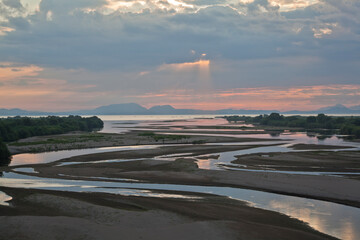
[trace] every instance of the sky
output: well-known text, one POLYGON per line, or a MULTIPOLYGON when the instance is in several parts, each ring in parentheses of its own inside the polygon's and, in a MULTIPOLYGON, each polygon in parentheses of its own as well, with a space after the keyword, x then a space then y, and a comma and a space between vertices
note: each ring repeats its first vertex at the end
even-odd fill
POLYGON ((360 0, 134 0, 0 0, 0 108, 20 108, 29 110, 58 111, 89 109, 104 105, 134 102, 146 107, 169 104, 176 108, 217 109, 231 108, 241 109, 313 110, 326 106, 341 104, 348 106, 360 105, 360 0))

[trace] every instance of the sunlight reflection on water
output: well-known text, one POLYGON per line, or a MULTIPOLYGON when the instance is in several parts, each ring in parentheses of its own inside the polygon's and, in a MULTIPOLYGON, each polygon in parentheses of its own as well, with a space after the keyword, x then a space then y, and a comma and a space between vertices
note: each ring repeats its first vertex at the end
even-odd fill
MULTIPOLYGON (((333 203, 302 198, 249 190, 236 188, 159 184, 120 182, 88 181, 75 181, 56 179, 37 178, 13 173, 5 173, 0 182, 0 186, 34 188, 69 191, 87 191, 119 193, 117 194, 163 197, 179 197, 187 195, 155 193, 150 189, 163 190, 170 190, 217 194, 253 203, 257 207, 280 212, 308 223, 312 227, 322 232, 347 240, 353 240, 360 239, 360 209, 333 203)), ((129 127, 137 126, 146 127, 158 124, 165 126, 184 126, 199 125, 206 126, 227 124, 224 119, 190 119, 195 116, 156 116, 132 116, 110 117, 102 117, 105 122, 105 126, 102 132, 108 132, 117 133, 129 127), (177 121, 180 119, 186 119, 186 121, 177 121), (164 120, 174 120, 169 122, 164 120)), ((63 151, 33 154, 23 154, 15 155, 10 166, 23 164, 44 163, 78 155, 114 151, 137 149, 152 149, 159 145, 149 145, 147 146, 131 146, 89 149, 63 151)), ((291 143, 297 143, 354 146, 359 147, 359 143, 347 142, 335 136, 323 139, 301 133, 291 133, 275 135, 263 134, 227 134, 218 130, 220 134, 208 134, 184 133, 184 135, 195 135, 220 136, 246 138, 283 139, 292 139, 291 143)), ((219 159, 202 159, 198 161, 199 168, 208 169, 218 169, 217 163, 222 162, 228 163, 233 160, 235 155, 263 152, 285 152, 294 151, 286 145, 280 146, 267 146, 250 149, 219 153, 219 159)), ((0 191, 0 202, 7 204, 5 199, 11 197, 0 191)), ((262 144, 271 144, 275 142, 265 142, 262 144)), ((240 145, 250 143, 236 143, 240 145)), ((257 141, 250 144, 259 144, 257 141)))
POLYGON ((301 220, 307 223, 316 230, 347 240, 355 240, 360 238, 360 229, 355 226, 360 226, 360 209, 339 204, 328 202, 264 192, 237 188, 225 187, 197 186, 193 185, 163 184, 128 182, 94 181, 53 179, 41 178, 13 173, 4 173, 4 178, 1 179, 0 186, 20 188, 27 188, 83 192, 103 192, 139 196, 147 196, 167 198, 194 198, 191 195, 178 193, 160 193, 161 190, 167 191, 167 190, 191 192, 196 193, 209 193, 229 197, 251 203, 253 206, 269 210, 276 211, 301 220))
POLYGON ((10 196, 9 196, 3 192, 1 190, 0 192, 0 205, 7 206, 9 206, 10 205, 8 201, 9 201, 13 198, 10 196))

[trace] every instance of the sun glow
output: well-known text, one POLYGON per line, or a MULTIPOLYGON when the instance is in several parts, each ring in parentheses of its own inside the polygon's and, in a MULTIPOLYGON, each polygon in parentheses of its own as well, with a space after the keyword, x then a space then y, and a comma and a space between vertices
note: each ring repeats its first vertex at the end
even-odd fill
MULTIPOLYGON (((201 81, 201 82, 206 85, 203 85, 204 88, 209 88, 208 84, 210 80, 210 60, 206 60, 200 59, 200 60, 192 62, 177 63, 169 64, 165 64, 161 65, 158 69, 158 71, 165 71, 189 73, 193 73, 197 74, 197 80, 201 81)), ((207 55, 205 54, 201 56, 205 57, 207 55)))
POLYGON ((29 65, 25 66, 17 65, 13 63, 7 62, 0 62, 0 81, 8 81, 17 78, 26 77, 37 76, 39 72, 41 72, 43 69, 37 66, 33 65, 29 65))
POLYGON ((269 1, 272 6, 278 6, 280 7, 280 11, 284 12, 293 11, 297 9, 301 9, 316 4, 320 2, 319 0, 272 0, 270 1, 269 1))
POLYGON ((203 59, 193 62, 176 63, 170 64, 164 64, 159 67, 158 70, 162 71, 165 70, 184 71, 188 71, 190 70, 197 69, 200 71, 209 71, 210 64, 210 60, 202 60, 203 59))
POLYGON ((177 12, 181 12, 185 10, 186 9, 195 9, 195 6, 191 4, 186 3, 182 1, 176 0, 160 1, 162 0, 146 1, 136 1, 138 0, 130 1, 123 1, 107 0, 105 5, 103 7, 103 11, 108 12, 115 12, 113 11, 123 12, 140 13, 143 11, 148 10, 153 11, 151 10, 159 9, 169 11, 174 10, 177 12))
POLYGON ((15 29, 7 27, 4 27, 0 26, 0 36, 5 35, 10 32, 15 31, 15 29))

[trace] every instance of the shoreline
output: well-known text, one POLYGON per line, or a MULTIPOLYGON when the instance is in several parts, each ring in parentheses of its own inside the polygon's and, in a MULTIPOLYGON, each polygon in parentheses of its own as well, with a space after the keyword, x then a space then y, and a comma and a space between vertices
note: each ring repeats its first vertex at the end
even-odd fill
MULTIPOLYGON (((36 190, 5 188, 0 189, 13 197, 11 209, 0 206, 3 214, 0 218, 0 231, 4 233, 3 237, 9 238, 21 233, 32 236, 27 239, 47 239, 48 235, 56 236, 70 234, 73 238, 79 234, 90 237, 108 230, 108 234, 119 236, 120 231, 122 236, 132 239, 138 237, 145 239, 239 239, 295 239, 335 239, 337 238, 316 231, 303 222, 275 212, 249 206, 240 201, 230 199, 219 196, 201 195, 202 199, 195 200, 169 199, 162 199, 150 197, 142 197, 124 196, 105 193, 84 193, 62 192, 50 190, 36 190), (22 222, 22 228, 18 228, 15 234, 13 229, 18 220, 22 222), (41 232, 40 236, 29 234, 35 232, 41 232), (64 229, 61 233, 54 229, 64 229), (43 208, 38 210, 39 203, 43 208)), ((107 235, 102 235, 102 239, 117 239, 106 237, 107 235)))
MULTIPOLYGON (((34 137, 20 140, 16 143, 24 144, 24 146, 14 146, 13 143, 9 143, 8 147, 12 155, 27 153, 39 153, 51 151, 69 150, 80 149, 121 146, 142 145, 158 145, 177 144, 200 145, 206 143, 216 143, 221 142, 228 143, 235 142, 233 143, 254 142, 263 142, 280 141, 276 139, 244 138, 213 136, 203 136, 199 135, 193 136, 187 136, 179 140, 174 140, 156 141, 150 137, 140 136, 138 131, 131 131, 123 134, 95 133, 95 136, 105 136, 96 141, 90 140, 92 139, 86 141, 73 143, 57 143, 49 142, 48 144, 42 143, 49 139, 55 139, 54 141, 65 138, 72 138, 76 139, 89 134, 87 133, 71 133, 65 134, 34 137)), ((176 136, 183 136, 181 135, 173 134, 176 136)), ((159 135, 163 135, 160 132, 159 135)))
POLYGON ((360 186, 360 180, 333 176, 301 175, 283 173, 234 171, 198 169, 196 162, 192 157, 194 155, 209 154, 223 151, 224 152, 237 149, 247 149, 251 146, 185 146, 181 147, 171 146, 152 149, 141 150, 140 154, 138 150, 130 150, 100 153, 76 156, 45 164, 25 165, 9 167, 9 171, 18 167, 33 167, 39 174, 23 173, 21 174, 52 178, 85 180, 87 176, 89 180, 93 177, 118 178, 124 178, 148 181, 155 183, 163 183, 212 186, 225 186, 250 189, 303 197, 322 200, 339 203, 355 207, 360 207, 360 194, 356 193, 360 186), (155 156, 178 153, 188 153, 189 151, 193 154, 185 157, 179 156, 177 161, 155 160, 150 160, 155 156), (111 160, 113 159, 129 159, 130 161, 122 162, 100 163, 91 163, 91 161, 111 160), (60 163, 65 163, 67 162, 76 162, 80 164, 57 166, 60 163), (130 160, 140 158, 149 158, 149 160, 130 160), (67 175, 72 177, 59 176, 59 174, 67 175))
MULTIPOLYGON (((121 179, 133 179, 145 184, 172 184, 188 186, 207 186, 237 188, 326 201, 354 207, 360 208, 360 197, 356 190, 360 188, 360 180, 348 176, 343 177, 288 174, 280 170, 297 170, 310 171, 301 159, 301 154, 315 154, 314 160, 318 151, 337 150, 336 145, 314 145, 308 144, 294 145, 307 152, 292 152, 298 161, 288 161, 286 165, 280 160, 288 158, 285 154, 277 163, 276 158, 285 153, 264 153, 258 154, 267 165, 269 161, 275 166, 267 166, 261 161, 238 162, 240 168, 257 169, 272 168, 281 172, 255 172, 245 171, 200 169, 198 164, 221 161, 218 154, 242 150, 246 150, 264 146, 277 146, 281 140, 285 144, 292 143, 292 139, 270 139, 245 137, 241 138, 241 133, 235 137, 215 136, 205 136, 195 131, 191 132, 199 135, 187 135, 181 131, 168 134, 157 132, 149 134, 145 131, 128 131, 122 134, 100 133, 72 133, 59 135, 36 137, 19 141, 11 150, 23 153, 28 152, 30 148, 36 146, 40 152, 50 145, 58 150, 65 150, 120 146, 159 145, 155 148, 127 150, 88 154, 64 158, 54 162, 35 164, 25 164, 0 168, 0 171, 4 171, 43 178, 86 181, 117 182, 125 182, 121 179), (16 168, 33 168, 34 173, 17 171, 16 168), (199 142, 212 144, 195 144, 199 142)), ((120 206, 137 212, 139 225, 145 220, 143 211, 165 211, 160 215, 153 215, 147 221, 158 219, 169 225, 164 225, 167 230, 176 228, 185 233, 182 223, 175 226, 172 221, 177 222, 183 216, 192 218, 185 229, 200 234, 196 239, 239 239, 239 235, 246 239, 287 239, 287 234, 293 234, 291 239, 336 239, 313 229, 303 222, 292 218, 276 210, 266 210, 249 205, 240 200, 231 199, 224 196, 204 193, 169 190, 147 190, 164 196, 162 197, 120 195, 108 193, 77 192, 32 189, 4 187, 0 187, 0 190, 13 197, 11 209, 6 209, 6 214, 0 217, 0 221, 6 225, 5 216, 14 216, 7 227, 13 226, 21 221, 27 225, 41 229, 32 221, 38 221, 46 225, 49 215, 59 219, 57 227, 71 229, 71 234, 79 232, 68 223, 78 224, 91 233, 91 226, 96 228, 92 221, 98 217, 88 218, 85 210, 79 215, 63 209, 67 204, 76 204, 76 209, 86 209, 91 205, 91 209, 103 209, 112 205, 108 217, 118 213, 116 209, 120 206), (188 199, 170 198, 166 196, 179 194, 195 197, 188 199), (36 206, 42 206, 43 210, 41 216, 35 214, 36 206), (283 219, 274 225, 273 219, 283 219), (67 220, 62 219, 66 216, 67 220)), ((96 221, 99 232, 112 231, 112 234, 117 234, 116 230, 107 228, 110 218, 102 217, 96 221)), ((153 233, 145 230, 139 235, 148 239, 156 239, 147 237, 153 233)), ((343 166, 357 169, 357 163, 346 162, 343 166)), ((123 213, 122 218, 124 222, 132 213, 123 213)), ((340 151, 344 158, 348 157, 348 151, 340 151)), ((130 236, 136 235, 133 229, 126 232, 130 236)), ((250 154, 238 156, 236 161, 243 157, 253 156, 250 154)), ((336 164, 322 170, 336 169, 336 164)), ((173 235, 171 231, 166 233, 166 239, 173 235)), ((113 186, 105 183, 94 186, 113 186)), ((350 151, 360 155, 360 150, 350 151)), ((156 232, 157 240, 162 232, 156 232)), ((227 134, 230 132, 222 131, 219 134, 227 134)), ((128 186, 121 184, 114 184, 114 186, 128 186)), ((0 210, 7 208, 0 205, 0 210)), ((186 235, 186 239, 193 237, 186 235)), ((118 218, 113 224, 117 224, 118 218)), ((49 224, 57 224, 50 221, 49 224)), ((314 163, 310 161, 309 166, 314 163)))

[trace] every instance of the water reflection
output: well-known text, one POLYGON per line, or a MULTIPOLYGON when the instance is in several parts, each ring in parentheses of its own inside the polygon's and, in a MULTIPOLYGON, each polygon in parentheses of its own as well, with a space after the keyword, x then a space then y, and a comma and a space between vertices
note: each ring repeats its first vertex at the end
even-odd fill
POLYGON ((197 161, 197 164, 200 169, 210 169, 213 167, 211 166, 214 159, 201 159, 197 161))
POLYGON ((88 154, 108 152, 117 151, 127 150, 146 149, 150 149, 155 148, 160 146, 158 145, 142 145, 140 146, 129 146, 109 147, 97 148, 85 149, 65 150, 52 152, 36 153, 30 153, 20 154, 14 155, 12 160, 9 166, 15 166, 19 165, 30 164, 47 163, 74 156, 88 154))
POLYGON ((226 120, 222 118, 213 118, 218 115, 199 115, 197 116, 189 115, 133 115, 122 115, 118 116, 97 116, 102 119, 104 123, 104 128, 99 132, 108 133, 121 133, 125 132, 134 127, 144 127, 148 128, 152 126, 176 127, 179 126, 204 126, 221 125, 225 125, 230 126, 226 120))
MULTIPOLYGON (((261 139, 284 140, 291 140, 295 143, 313 144, 326 145, 338 145, 349 146, 360 147, 360 144, 357 142, 351 142, 345 141, 342 137, 334 136, 336 135, 331 136, 327 136, 324 138, 320 138, 308 136, 307 133, 298 132, 289 134, 287 133, 273 134, 275 135, 258 133, 256 134, 227 134, 219 132, 220 133, 175 133, 178 135, 206 136, 224 137, 241 138, 252 138, 261 139)), ((161 132, 161 134, 175 134, 170 132, 161 132)))
POLYGON ((0 192, 0 205, 7 206, 9 206, 10 205, 8 201, 12 200, 12 197, 1 191, 0 192))
POLYGON ((22 167, 24 168, 16 168, 12 170, 18 172, 23 173, 39 173, 33 169, 35 168, 28 168, 22 167))
POLYGON ((303 221, 307 223, 315 229, 321 232, 328 232, 328 234, 339 237, 345 240, 351 240, 360 239, 359 230, 354 226, 360 226, 360 222, 359 218, 354 218, 350 213, 351 209, 344 209, 343 208, 344 212, 339 212, 339 209, 332 208, 332 204, 327 202, 319 204, 318 202, 308 203, 304 206, 304 205, 298 202, 294 202, 290 199, 287 201, 283 200, 281 201, 277 200, 273 200, 269 202, 269 208, 286 214, 303 221))
MULTIPOLYGON (((184 191, 197 193, 211 193, 226 196, 244 201, 251 202, 254 206, 283 213, 306 222, 315 229, 342 239, 351 240, 360 239, 360 229, 355 226, 360 226, 360 209, 338 204, 308 199, 235 188, 221 187, 190 186, 182 185, 117 182, 111 182, 111 179, 100 179, 108 181, 86 181, 74 181, 55 179, 38 178, 12 173, 5 173, 5 178, 1 179, 0 186, 45 189, 53 190, 107 192, 128 195, 133 195, 167 197, 179 197, 188 195, 169 195, 154 192, 153 190, 163 190, 184 191)), ((359 148, 360 144, 348 142, 335 136, 320 137, 316 134, 310 133, 277 133, 272 135, 266 134, 224 134, 222 129, 211 129, 211 131, 218 131, 220 134, 213 134, 183 133, 187 135, 222 136, 229 137, 275 139, 279 140, 291 139, 293 144, 298 143, 355 146, 359 148)), ((160 145, 149 145, 147 146, 131 146, 63 151, 34 154, 20 154, 14 156, 11 166, 24 164, 45 163, 77 155, 135 149, 152 149, 160 145)), ((155 119, 148 119, 144 121, 131 115, 128 119, 123 118, 120 122, 118 117, 112 121, 105 121, 104 132, 122 132, 119 126, 126 130, 133 126, 147 127, 156 124, 175 127, 181 126, 226 124, 223 119, 195 119, 183 121, 179 121, 174 117, 172 122, 159 122, 155 119), (129 120, 134 120, 130 124, 129 120)), ((249 149, 219 153, 219 159, 208 158, 198 160, 199 167, 205 169, 219 169, 219 163, 229 164, 238 155, 255 153, 282 152, 296 151, 288 148, 289 144, 279 146, 265 146, 249 149)), ((180 156, 165 156, 170 160, 180 156)), ((241 145, 249 145, 247 143, 235 143, 241 145)), ((265 142, 262 144, 271 144, 275 142, 265 142)), ((163 119, 169 119, 167 115, 163 119)), ((122 161, 120 160, 108 160, 112 161, 122 161)), ((0 193, 0 203, 2 198, 0 193)))
POLYGON ((173 191, 199 193, 209 193, 228 197, 252 203, 253 206, 269 210, 276 211, 301 220, 307 223, 312 227, 324 233, 337 237, 341 239, 352 240, 360 239, 360 229, 354 226, 360 226, 360 209, 339 204, 328 202, 296 197, 244 189, 227 187, 217 187, 186 185, 143 183, 125 182, 70 180, 41 178, 13 173, 5 173, 5 177, 0 182, 0 186, 23 188, 29 188, 81 192, 85 191, 90 192, 103 192, 130 195, 152 196, 163 197, 189 197, 189 195, 179 193, 167 195, 160 191, 173 191))

